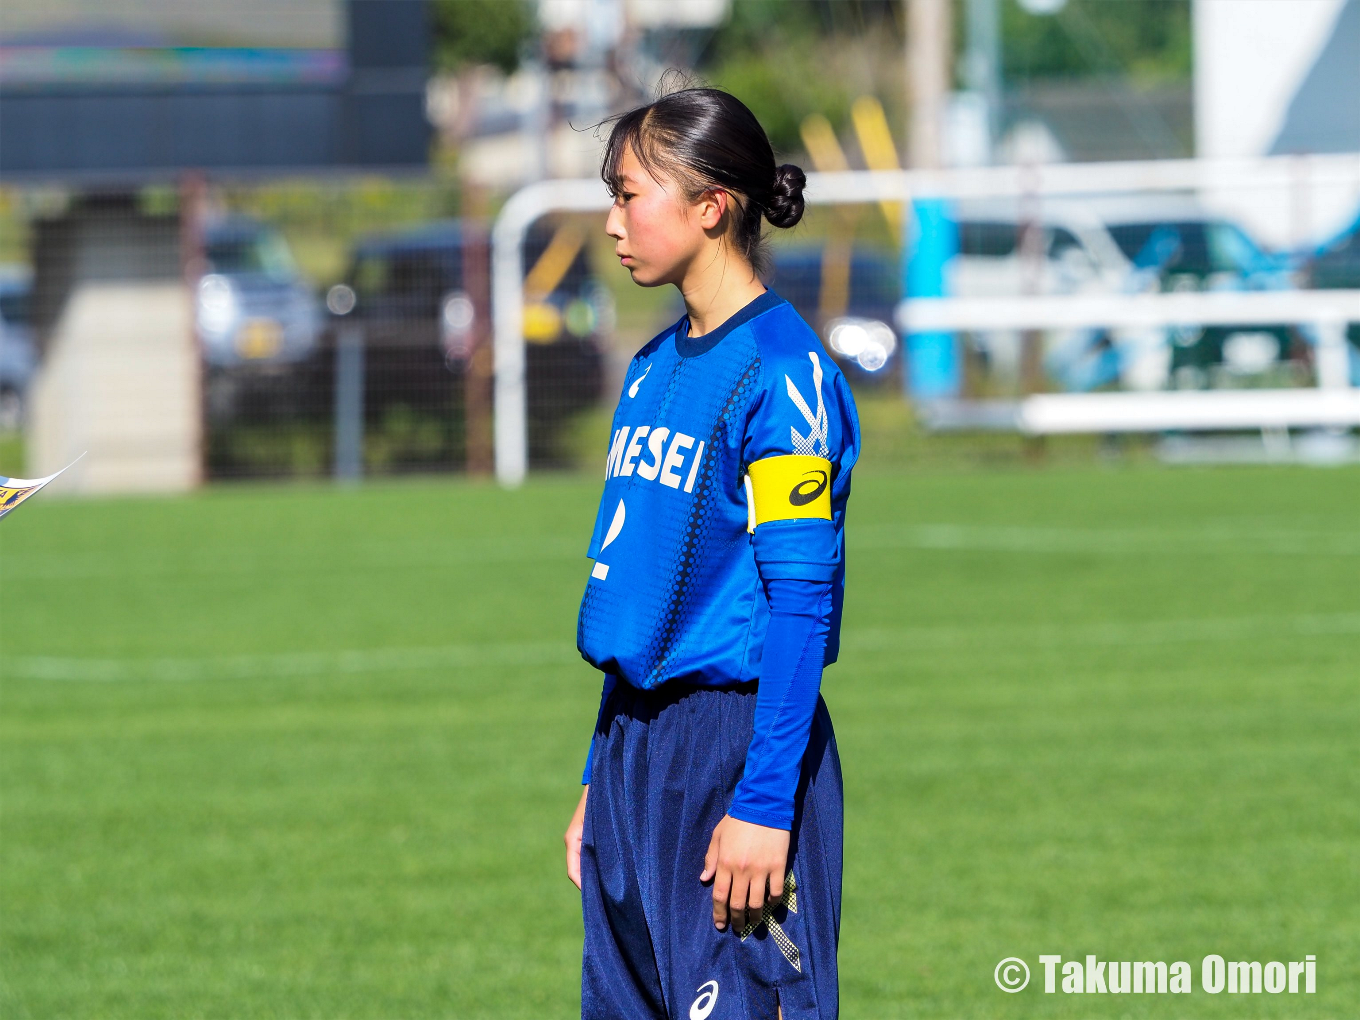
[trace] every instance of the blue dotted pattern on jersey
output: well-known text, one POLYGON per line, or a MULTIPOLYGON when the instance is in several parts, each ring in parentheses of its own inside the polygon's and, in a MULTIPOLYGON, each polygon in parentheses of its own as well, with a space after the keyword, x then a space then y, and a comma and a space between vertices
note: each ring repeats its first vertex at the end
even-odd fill
MULTIPOLYGON (((682 649, 677 639, 686 634, 686 624, 695 599, 695 578, 703 576, 704 562, 716 554, 729 554, 727 547, 714 542, 711 533, 715 489, 723 481, 717 468, 720 457, 708 457, 701 470, 667 585, 667 595, 660 623, 647 647, 647 670, 644 686, 650 687, 665 679, 667 668, 682 649)), ((706 448, 716 452, 724 447, 736 416, 743 412, 760 372, 760 360, 752 347, 747 366, 735 382, 706 439, 706 448)), ((673 386, 685 373, 686 361, 682 361, 673 378, 673 386)))
MULTIPOLYGON (((762 366, 754 337, 737 331, 701 357, 682 358, 666 350, 670 373, 652 421, 672 423, 678 419, 673 410, 683 409, 684 428, 706 444, 692 494, 672 493, 663 505, 651 504, 650 537, 658 542, 671 541, 671 550, 657 549, 656 562, 666 565, 655 573, 635 577, 627 590, 607 584, 587 584, 578 619, 578 646, 587 647, 593 630, 616 627, 620 615, 634 618, 644 639, 630 682, 647 689, 668 680, 687 649, 691 621, 718 592, 708 592, 706 565, 735 554, 734 544, 748 540, 744 528, 730 535, 717 527, 722 517, 716 506, 725 490, 735 491, 741 487, 740 474, 723 451, 738 445, 762 366)), ((626 479, 615 479, 618 495, 629 504, 629 521, 633 521, 633 497, 640 487, 656 484, 639 480, 636 474, 626 479)), ((637 357, 644 360, 673 338, 673 332, 648 345, 637 357)), ((638 360, 628 374, 624 391, 643 371, 638 360)), ((655 366, 643 385, 661 385, 655 366)))

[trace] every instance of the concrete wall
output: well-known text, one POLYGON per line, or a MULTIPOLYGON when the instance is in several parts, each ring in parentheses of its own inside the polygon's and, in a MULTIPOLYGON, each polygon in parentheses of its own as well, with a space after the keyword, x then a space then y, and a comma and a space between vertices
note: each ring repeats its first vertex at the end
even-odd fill
POLYGON ((45 355, 30 390, 28 445, 29 474, 42 477, 87 454, 52 485, 52 492, 82 493, 183 492, 200 483, 201 396, 200 365, 193 339, 189 290, 180 282, 100 282, 79 283, 72 291, 45 347, 45 355))

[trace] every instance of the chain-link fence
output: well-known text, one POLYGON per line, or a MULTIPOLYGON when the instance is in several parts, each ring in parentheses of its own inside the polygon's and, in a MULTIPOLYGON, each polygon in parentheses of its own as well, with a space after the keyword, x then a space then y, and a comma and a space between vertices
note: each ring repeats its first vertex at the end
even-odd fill
MULTIPOLYGON (((4 189, 0 209, 0 305, 4 328, 0 357, 0 443, 9 473, 40 470, 90 448, 126 479, 136 474, 153 487, 182 487, 206 479, 309 477, 490 470, 492 435, 488 225, 485 217, 461 217, 455 189, 432 180, 315 181, 222 185, 187 177, 179 186, 130 190, 4 189)), ((574 464, 570 422, 601 399, 614 300, 594 269, 590 240, 576 221, 549 217, 534 225, 524 249, 531 456, 536 469, 574 464)))
MULTIPOLYGON (((0 207, 0 450, 11 473, 19 472, 17 426, 24 424, 29 471, 54 470, 88 448, 114 472, 141 472, 153 487, 177 487, 207 479, 313 477, 492 470, 516 424, 504 412, 522 400, 522 453, 527 470, 583 465, 596 456, 628 357, 684 311, 672 288, 638 289, 618 265, 603 225, 608 202, 599 181, 545 182, 515 230, 497 240, 491 215, 460 216, 463 199, 437 179, 218 184, 189 178, 180 185, 133 192, 5 189, 0 207)), ((1295 294, 1314 288, 1347 296, 1360 286, 1359 175, 1345 157, 1315 157, 1228 167, 1193 162, 991 169, 926 175, 815 174, 803 223, 772 235, 772 263, 764 281, 795 305, 860 394, 979 404, 982 411, 947 419, 962 427, 1011 426, 1015 420, 981 405, 1036 394, 1292 389, 1360 383, 1360 317, 1337 305, 1282 305, 1289 318, 1196 320, 1129 312, 1132 301, 1154 296, 1295 294), (955 300, 913 323, 910 300, 955 300), (1339 355, 1326 330, 1335 319, 1344 338, 1339 355)))
MULTIPOLYGON (((197 281, 199 338, 205 355, 206 458, 210 477, 333 472, 343 477, 397 472, 487 470, 490 465, 489 249, 486 222, 447 214, 432 186, 404 184, 405 200, 384 225, 370 212, 323 276, 329 287, 308 286, 293 270, 276 223, 235 213, 206 215, 202 241, 204 272, 197 281), (222 325, 213 333, 217 307, 223 307, 222 325)), ((592 270, 590 253, 576 224, 538 223, 525 247, 523 271, 536 285, 527 326, 533 462, 537 468, 570 463, 570 451, 554 441, 562 422, 599 399, 611 301, 592 270)), ((250 206, 249 194, 235 195, 237 208, 250 206)), ((351 201, 364 202, 363 185, 351 201)))

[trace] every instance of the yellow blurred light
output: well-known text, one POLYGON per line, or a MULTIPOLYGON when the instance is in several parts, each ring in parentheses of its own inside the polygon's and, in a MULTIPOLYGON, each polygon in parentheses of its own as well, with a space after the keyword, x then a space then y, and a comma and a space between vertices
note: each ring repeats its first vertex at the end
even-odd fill
POLYGON ((242 327, 238 335, 236 344, 238 352, 243 358, 252 359, 270 358, 279 352, 282 342, 282 328, 278 322, 271 319, 258 318, 247 321, 242 327))
POLYGON ((532 343, 545 344, 554 342, 560 333, 562 326, 562 316, 555 306, 543 302, 527 304, 524 309, 523 324, 523 332, 525 340, 532 343))
MULTIPOLYGON (((875 96, 863 95, 854 101, 851 110, 852 120, 860 147, 869 169, 877 171, 891 171, 901 169, 897 151, 882 105, 875 96)), ((879 203, 895 239, 900 243, 902 204, 882 199, 879 203)))
POLYGON ((816 170, 820 172, 841 172, 850 170, 849 164, 831 125, 826 117, 818 113, 808 115, 802 122, 800 129, 801 137, 816 170))

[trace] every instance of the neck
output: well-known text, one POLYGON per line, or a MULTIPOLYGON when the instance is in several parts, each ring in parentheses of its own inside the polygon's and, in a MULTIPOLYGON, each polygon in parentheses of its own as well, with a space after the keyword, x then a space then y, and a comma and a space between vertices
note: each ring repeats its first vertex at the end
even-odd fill
POLYGON ((744 306, 765 292, 765 288, 748 263, 739 258, 725 257, 719 252, 716 257, 695 260, 703 264, 703 268, 692 270, 677 286, 683 297, 690 325, 689 336, 703 336, 719 326, 744 306))

